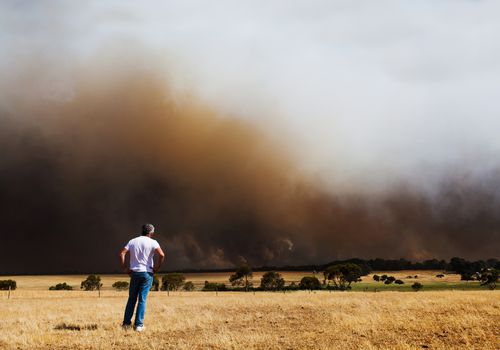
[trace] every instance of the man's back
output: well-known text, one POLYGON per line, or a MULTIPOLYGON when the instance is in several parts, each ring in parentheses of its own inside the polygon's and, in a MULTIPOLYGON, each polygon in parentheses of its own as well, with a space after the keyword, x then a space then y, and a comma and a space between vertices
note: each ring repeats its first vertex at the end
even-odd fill
POLYGON ((139 236, 129 241, 125 248, 129 251, 130 255, 130 270, 137 272, 153 272, 154 259, 155 249, 159 248, 159 243, 155 240, 147 236, 139 236))

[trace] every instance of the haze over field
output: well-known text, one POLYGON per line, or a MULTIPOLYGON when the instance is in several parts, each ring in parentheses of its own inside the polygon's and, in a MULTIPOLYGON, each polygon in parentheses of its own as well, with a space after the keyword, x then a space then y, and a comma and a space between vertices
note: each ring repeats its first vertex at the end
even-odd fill
POLYGON ((245 260, 254 265, 320 263, 339 258, 369 257, 425 259, 460 256, 471 259, 497 257, 500 250, 500 173, 499 148, 500 40, 499 3, 494 1, 413 1, 258 2, 171 2, 167 4, 123 2, 3 2, 0 6, 0 229, 1 241, 0 274, 117 270, 117 252, 147 221, 156 224, 158 241, 166 248, 168 269, 228 267, 245 260))

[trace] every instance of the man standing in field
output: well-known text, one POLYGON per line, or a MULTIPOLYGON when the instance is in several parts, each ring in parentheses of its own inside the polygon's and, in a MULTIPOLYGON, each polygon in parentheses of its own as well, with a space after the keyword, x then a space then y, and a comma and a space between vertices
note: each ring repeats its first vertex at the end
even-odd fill
POLYGON ((158 271, 165 259, 165 255, 157 241, 151 238, 154 234, 154 226, 150 224, 146 224, 142 226, 142 235, 131 240, 128 243, 120 252, 120 262, 122 267, 131 277, 129 289, 129 297, 126 305, 123 323, 122 327, 127 328, 131 327, 131 321, 136 302, 138 301, 134 325, 134 329, 139 332, 143 331, 144 327, 143 323, 146 305, 146 299, 153 282, 153 274, 158 271), (128 251, 130 255, 130 266, 126 267, 125 258, 128 251), (155 253, 160 256, 156 265, 154 263, 154 257, 155 253))

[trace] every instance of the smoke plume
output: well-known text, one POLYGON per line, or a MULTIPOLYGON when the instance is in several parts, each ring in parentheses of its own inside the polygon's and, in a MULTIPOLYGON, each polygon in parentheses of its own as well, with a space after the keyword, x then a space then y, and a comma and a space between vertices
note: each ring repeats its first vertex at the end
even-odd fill
MULTIPOLYGON (((0 209, 2 220, 2 273, 61 271, 108 271, 116 268, 116 251, 138 232, 142 222, 153 222, 157 228, 157 237, 166 249, 170 267, 228 267, 244 259, 254 264, 292 264, 318 262, 340 257, 402 257, 415 258, 461 256, 469 257, 492 256, 498 252, 498 229, 500 225, 500 204, 494 188, 499 188, 500 177, 497 171, 481 182, 465 177, 448 179, 432 197, 403 186, 375 197, 362 193, 337 195, 301 173, 289 152, 269 139, 259 127, 241 119, 221 116, 192 96, 175 96, 162 81, 149 71, 127 67, 110 75, 94 64, 89 71, 77 72, 71 99, 66 100, 29 97, 6 106, 1 112, 0 209)), ((21 84, 12 88, 29 96, 30 85, 21 84)))

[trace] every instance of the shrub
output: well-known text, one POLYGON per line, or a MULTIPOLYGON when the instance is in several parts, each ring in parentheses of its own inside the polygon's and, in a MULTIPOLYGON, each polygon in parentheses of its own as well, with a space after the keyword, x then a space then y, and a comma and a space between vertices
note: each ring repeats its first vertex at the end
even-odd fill
POLYGON ((112 284, 112 287, 118 290, 125 290, 129 288, 129 282, 123 281, 117 281, 112 284))
POLYGON ((391 284, 396 281, 396 278, 392 276, 387 276, 384 282, 384 284, 391 284))
POLYGON ((49 287, 49 290, 73 290, 73 287, 69 285, 64 282, 65 283, 59 283, 54 286, 49 287))
POLYGON ((11 290, 15 290, 17 288, 17 284, 16 281, 12 280, 8 279, 10 280, 0 280, 0 290, 9 290, 9 286, 11 290))
POLYGON ((405 283, 401 280, 399 279, 397 279, 393 282, 396 284, 401 285, 405 283))
POLYGON ((285 290, 290 290, 290 291, 294 290, 298 290, 300 289, 296 282, 291 282, 289 285, 284 287, 285 290))
POLYGON ((82 281, 81 284, 81 289, 83 289, 87 291, 92 291, 98 289, 99 289, 104 285, 100 282, 101 280, 100 276, 95 275, 89 275, 86 280, 82 281))
POLYGON ((443 278, 446 276, 443 274, 437 274, 436 277, 439 278, 443 278))
POLYGON ((380 281, 385 281, 386 280, 388 276, 384 274, 385 275, 383 275, 380 277, 380 281))
POLYGON ((206 281, 205 280, 204 286, 202 289, 202 291, 226 291, 227 289, 226 285, 223 283, 213 283, 206 281))
POLYGON ((262 276, 261 281, 260 288, 263 290, 274 290, 274 291, 283 289, 285 282, 284 280, 279 273, 274 271, 269 271, 271 272, 267 272, 262 276))
POLYGON ((183 290, 188 291, 193 291, 195 287, 193 282, 189 281, 185 282, 185 283, 183 287, 183 290))
POLYGON ((376 274, 374 275, 373 276, 373 280, 379 282, 380 280, 380 276, 376 274))
POLYGON ((411 287, 413 290, 417 292, 418 291, 422 289, 423 287, 423 285, 421 283, 417 282, 415 282, 411 287))
POLYGON ((311 276, 306 276, 301 279, 301 280, 299 284, 299 288, 301 289, 308 290, 314 290, 321 289, 321 284, 317 277, 311 276))
POLYGON ((183 274, 181 273, 168 273, 162 277, 162 283, 161 290, 177 290, 184 284, 185 278, 183 274))

